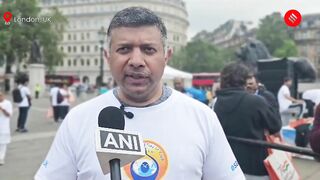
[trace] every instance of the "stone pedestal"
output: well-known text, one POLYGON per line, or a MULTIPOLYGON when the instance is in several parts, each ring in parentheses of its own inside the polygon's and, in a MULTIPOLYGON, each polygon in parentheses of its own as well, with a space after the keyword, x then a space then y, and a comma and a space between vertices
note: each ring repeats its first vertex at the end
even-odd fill
POLYGON ((35 95, 35 88, 36 84, 39 84, 41 88, 41 90, 39 96, 40 97, 42 97, 44 93, 45 89, 45 66, 42 64, 30 64, 28 68, 29 73, 29 83, 28 87, 30 88, 30 91, 33 98, 35 95))

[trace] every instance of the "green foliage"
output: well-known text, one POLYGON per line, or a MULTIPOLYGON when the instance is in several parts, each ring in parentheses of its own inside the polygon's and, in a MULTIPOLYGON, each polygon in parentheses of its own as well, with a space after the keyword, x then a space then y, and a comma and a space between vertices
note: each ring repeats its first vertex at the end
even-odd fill
POLYGON ((65 25, 67 24, 67 20, 56 8, 52 10, 49 14, 40 14, 40 8, 38 7, 37 0, 14 0, 16 1, 9 0, 5 0, 3 4, 0 8, 0 15, 9 10, 13 15, 11 20, 10 25, 6 25, 3 19, 1 17, 0 24, 0 55, 7 55, 7 65, 10 66, 15 63, 16 59, 20 64, 23 60, 29 62, 28 55, 30 54, 32 41, 35 39, 39 39, 40 45, 43 49, 42 54, 42 58, 44 63, 47 67, 49 72, 54 70, 53 67, 57 62, 62 61, 63 53, 58 49, 58 45, 61 40, 65 25), (27 17, 45 19, 45 17, 50 17, 51 22, 49 21, 45 22, 20 22, 22 21, 14 22, 14 18, 29 18, 27 17))
POLYGON ((256 35, 257 35, 257 39, 261 40, 266 46, 270 52, 273 56, 281 57, 292 56, 296 56, 297 54, 297 48, 293 40, 290 38, 288 29, 286 26, 280 13, 274 13, 272 14, 267 16, 260 20, 260 24, 256 35))
POLYGON ((233 54, 231 50, 225 50, 219 49, 213 45, 197 40, 188 43, 186 47, 183 48, 179 51, 175 53, 169 64, 174 67, 185 71, 192 72, 216 72, 221 71, 225 64, 227 64, 233 58, 233 54))
POLYGON ((289 39, 290 40, 286 40, 281 47, 276 50, 274 54, 277 57, 283 57, 296 56, 298 55, 298 51, 296 45, 294 41, 289 39))

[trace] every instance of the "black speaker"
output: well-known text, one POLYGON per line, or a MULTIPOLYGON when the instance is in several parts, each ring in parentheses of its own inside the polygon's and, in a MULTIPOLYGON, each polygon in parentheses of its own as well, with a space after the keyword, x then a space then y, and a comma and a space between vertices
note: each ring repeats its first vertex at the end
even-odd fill
POLYGON ((291 96, 296 97, 297 97, 297 76, 294 70, 293 61, 290 61, 285 58, 281 59, 279 58, 275 58, 273 59, 263 60, 259 60, 257 64, 258 68, 258 73, 257 75, 260 82, 264 84, 266 88, 270 91, 277 97, 277 94, 279 90, 283 83, 284 77, 288 77, 292 79, 292 85, 290 89, 291 93, 291 96))

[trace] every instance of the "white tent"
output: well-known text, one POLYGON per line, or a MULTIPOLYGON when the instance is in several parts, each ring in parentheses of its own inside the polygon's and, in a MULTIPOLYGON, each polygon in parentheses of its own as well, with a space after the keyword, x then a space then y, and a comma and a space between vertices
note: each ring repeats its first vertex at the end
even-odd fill
POLYGON ((173 79, 176 78, 183 78, 186 87, 190 87, 192 83, 192 79, 193 75, 190 73, 179 70, 174 68, 167 65, 164 70, 164 73, 162 78, 163 82, 172 87, 173 87, 173 79))

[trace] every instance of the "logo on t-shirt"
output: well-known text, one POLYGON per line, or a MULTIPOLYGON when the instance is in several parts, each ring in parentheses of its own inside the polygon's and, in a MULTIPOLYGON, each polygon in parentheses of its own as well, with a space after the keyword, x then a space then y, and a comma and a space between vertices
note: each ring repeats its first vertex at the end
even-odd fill
POLYGON ((231 170, 233 171, 237 170, 236 169, 239 165, 237 161, 235 161, 231 166, 231 170))
POLYGON ((166 173, 166 172, 168 168, 168 158, 167 154, 163 148, 157 143, 153 141, 147 140, 144 141, 146 152, 146 156, 135 161, 130 164, 126 165, 124 168, 125 173, 128 177, 129 179, 134 180, 151 180, 162 179, 166 173))

